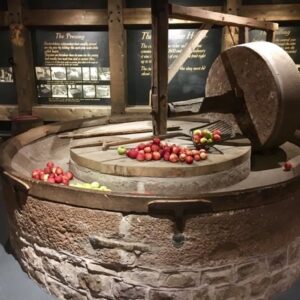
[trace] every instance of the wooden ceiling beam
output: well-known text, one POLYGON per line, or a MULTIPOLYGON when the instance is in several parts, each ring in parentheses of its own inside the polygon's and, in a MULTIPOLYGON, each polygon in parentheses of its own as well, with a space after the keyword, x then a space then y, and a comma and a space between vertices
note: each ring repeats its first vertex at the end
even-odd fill
POLYGON ((246 17, 258 19, 268 21, 300 21, 300 4, 273 4, 271 5, 244 5, 240 7, 240 15, 246 17))
POLYGON ((238 27, 246 26, 250 28, 253 28, 265 30, 278 30, 278 24, 264 21, 259 21, 252 18, 241 17, 239 16, 209 11, 204 10, 200 8, 195 8, 187 7, 179 5, 169 4, 169 13, 171 18, 175 18, 187 20, 192 20, 207 23, 219 25, 240 26, 238 27))

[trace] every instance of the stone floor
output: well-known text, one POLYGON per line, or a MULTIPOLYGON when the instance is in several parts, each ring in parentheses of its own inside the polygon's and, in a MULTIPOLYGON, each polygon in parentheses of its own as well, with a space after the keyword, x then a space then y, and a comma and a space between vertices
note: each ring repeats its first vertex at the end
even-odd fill
MULTIPOLYGON (((5 212, 5 208, 0 184, 0 300, 55 300, 56 298, 49 295, 33 281, 23 272, 15 258, 10 253, 8 239, 8 229, 7 218, 5 212)), ((274 297, 274 300, 300 300, 300 278, 289 290, 282 294, 274 297)))

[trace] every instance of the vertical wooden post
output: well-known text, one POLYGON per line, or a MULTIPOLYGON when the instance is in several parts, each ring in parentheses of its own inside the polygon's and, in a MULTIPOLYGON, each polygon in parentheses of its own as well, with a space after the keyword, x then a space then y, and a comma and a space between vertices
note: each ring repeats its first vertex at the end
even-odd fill
POLYGON ((124 28, 123 23, 123 0, 109 0, 108 3, 108 19, 109 41, 110 73, 111 71, 111 114, 120 114, 124 113, 127 101, 127 68, 126 45, 126 37, 124 28))
POLYGON ((275 31, 270 30, 265 33, 267 33, 266 37, 266 41, 274 43, 275 39, 275 31))
POLYGON ((19 112, 20 115, 31 115, 33 103, 37 101, 36 85, 34 71, 33 57, 31 39, 31 35, 29 31, 22 23, 22 0, 9 0, 8 3, 9 18, 11 42, 12 46, 13 60, 13 66, 16 85, 17 97, 19 112))
MULTIPOLYGON (((223 10, 226 13, 237 15, 239 14, 240 0, 226 0, 223 10)), ((223 34, 222 47, 222 51, 233 46, 234 44, 228 28, 227 27, 227 26, 223 28, 223 34)), ((236 42, 237 44, 237 37, 234 31, 235 27, 231 27, 232 33, 236 42)))
POLYGON ((239 44, 248 43, 249 41, 249 28, 247 27, 239 27, 239 38, 238 42, 239 44))
POLYGON ((151 98, 153 121, 153 130, 155 135, 165 134, 167 130, 168 93, 168 17, 169 13, 168 6, 168 0, 151 0, 152 28, 152 75, 151 94, 151 98))

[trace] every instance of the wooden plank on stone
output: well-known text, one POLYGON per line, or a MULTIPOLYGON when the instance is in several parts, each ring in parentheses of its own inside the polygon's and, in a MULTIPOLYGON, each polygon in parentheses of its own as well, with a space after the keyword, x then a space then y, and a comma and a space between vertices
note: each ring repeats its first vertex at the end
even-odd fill
POLYGON ((207 11, 199 8, 192 8, 179 5, 171 4, 169 6, 169 13, 170 17, 188 20, 193 20, 201 22, 219 25, 238 26, 247 26, 251 28, 266 30, 278 30, 278 24, 264 21, 260 21, 250 18, 242 17, 234 15, 227 14, 207 11))
POLYGON ((69 9, 30 9, 32 10, 26 9, 23 12, 23 21, 26 26, 106 26, 108 23, 107 9, 93 9, 89 10, 69 9))
POLYGON ((169 68, 168 75, 168 83, 170 83, 180 68, 186 61, 199 44, 206 36, 211 26, 210 24, 203 24, 203 26, 195 33, 193 37, 183 50, 181 52, 177 58, 173 61, 169 68))
POLYGON ((168 0, 152 0, 151 3, 152 25, 152 80, 151 95, 153 123, 153 130, 155 135, 159 135, 166 134, 167 130, 168 94, 168 16, 169 18, 168 9, 168 0))
POLYGON ((281 4, 249 5, 245 5, 241 6, 240 11, 240 15, 245 17, 254 18, 259 20, 272 21, 300 21, 300 4, 294 3, 296 4, 281 4))
POLYGON ((108 2, 108 15, 109 37, 109 52, 110 62, 111 84, 111 114, 121 114, 125 112, 125 108, 127 101, 127 76, 126 33, 124 29, 123 22, 123 0, 112 0, 108 2))

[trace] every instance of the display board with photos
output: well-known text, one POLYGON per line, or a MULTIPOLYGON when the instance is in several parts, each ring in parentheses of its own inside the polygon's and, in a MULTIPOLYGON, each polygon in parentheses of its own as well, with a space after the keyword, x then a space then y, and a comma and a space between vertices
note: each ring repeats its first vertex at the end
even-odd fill
POLYGON ((38 103, 40 104, 105 105, 110 105, 110 78, 108 40, 108 33, 105 31, 100 32, 90 31, 60 31, 36 30, 34 33, 34 48, 35 70, 37 85, 38 103))
MULTIPOLYGON (((215 59, 219 54, 221 50, 222 31, 220 27, 210 29, 205 39, 202 40, 169 84, 169 92, 168 96, 170 102, 187 100, 199 97, 203 97, 205 93, 205 84, 209 69, 215 59)), ((149 105, 149 94, 151 83, 151 47, 151 30, 147 30, 127 29, 127 39, 128 49, 127 53, 128 63, 128 105, 149 105)), ((169 29, 169 65, 175 60, 190 40, 191 40, 198 29, 169 29)))
POLYGON ((11 65, 10 61, 12 57, 12 51, 9 36, 9 30, 0 30, 0 54, 1 52, 0 59, 0 105, 2 104, 4 105, 17 104, 16 88, 14 82, 13 69, 11 65))
MULTIPOLYGON (((298 68, 298 69, 300 73, 300 53, 298 49, 300 49, 300 26, 280 26, 277 32, 276 30, 275 40, 275 44, 276 44, 284 49, 291 57, 294 61, 298 68)), ((265 41, 266 39, 266 32, 259 30, 251 30, 250 33, 250 41, 265 41)))

